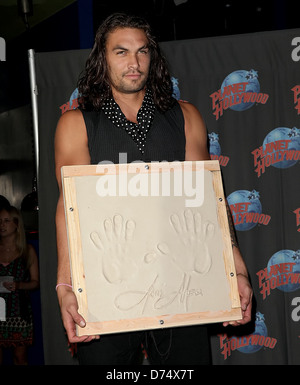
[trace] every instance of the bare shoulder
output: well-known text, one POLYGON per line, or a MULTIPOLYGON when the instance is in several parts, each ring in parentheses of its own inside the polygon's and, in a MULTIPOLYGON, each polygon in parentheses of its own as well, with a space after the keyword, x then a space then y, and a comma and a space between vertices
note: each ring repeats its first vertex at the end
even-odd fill
POLYGON ((80 110, 72 110, 64 113, 60 118, 57 125, 55 136, 55 157, 57 172, 64 165, 89 164, 90 160, 86 128, 83 116, 80 110))
POLYGON ((190 120, 197 119, 201 120, 203 123, 203 119, 198 109, 191 103, 184 101, 179 101, 179 104, 181 108, 185 118, 186 119, 190 120))
POLYGON ((57 124, 55 136, 55 145, 56 147, 65 142, 70 140, 73 145, 76 144, 76 141, 81 140, 85 141, 86 137, 86 131, 84 119, 82 114, 80 110, 71 110, 64 113, 60 118, 57 124))
POLYGON ((57 129, 56 132, 60 130, 61 129, 67 130, 67 129, 72 127, 75 129, 82 129, 84 126, 84 121, 82 113, 79 109, 74 110, 66 111, 60 118, 57 125, 57 129))
POLYGON ((205 123, 203 118, 201 114, 197 108, 193 104, 186 102, 180 101, 179 103, 183 113, 185 122, 186 149, 186 160, 206 160, 210 158, 207 147, 207 132, 205 123))
POLYGON ((180 105, 183 111, 189 111, 197 108, 191 103, 187 101, 182 100, 178 100, 178 102, 180 105))

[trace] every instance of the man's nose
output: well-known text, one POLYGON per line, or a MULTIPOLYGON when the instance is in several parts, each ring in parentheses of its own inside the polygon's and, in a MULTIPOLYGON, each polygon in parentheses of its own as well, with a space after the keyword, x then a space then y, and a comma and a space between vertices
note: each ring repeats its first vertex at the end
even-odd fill
POLYGON ((139 63, 138 56, 136 54, 132 54, 134 55, 131 55, 129 60, 128 67, 131 68, 137 68, 139 67, 139 63))

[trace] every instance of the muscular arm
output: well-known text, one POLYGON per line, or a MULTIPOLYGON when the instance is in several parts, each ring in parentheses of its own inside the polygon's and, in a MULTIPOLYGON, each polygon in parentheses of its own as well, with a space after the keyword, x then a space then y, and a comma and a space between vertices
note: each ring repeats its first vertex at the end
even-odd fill
MULTIPOLYGON (((185 160, 209 160, 210 156, 208 151, 207 140, 207 131, 202 117, 198 110, 190 103, 180 102, 181 107, 184 115, 185 123, 186 147, 186 155, 185 160)), ((230 209, 226 201, 227 209, 227 213, 229 222, 230 232, 232 242, 233 254, 236 270, 239 290, 241 301, 241 306, 243 315, 243 319, 237 322, 229 322, 233 325, 244 324, 250 321, 251 319, 252 289, 248 279, 247 269, 236 241, 230 209)), ((224 323, 225 327, 230 323, 224 323)))
POLYGON ((62 189, 61 172, 61 166, 71 165, 90 164, 90 159, 87 144, 87 139, 85 127, 81 112, 76 110, 65 113, 59 120, 55 136, 55 166, 56 176, 59 188, 59 197, 56 214, 57 243, 58 251, 58 273, 57 277, 58 283, 70 283, 70 273, 68 251, 67 234, 66 230, 64 210, 62 189))
MULTIPOLYGON (((57 126, 55 137, 55 160, 56 176, 60 193, 57 205, 56 216, 56 228, 58 261, 57 278, 57 283, 63 283, 71 285, 71 278, 68 247, 67 234, 64 211, 61 175, 61 167, 68 165, 81 165, 90 164, 90 158, 86 130, 82 114, 79 110, 67 111, 60 119, 57 126)), ((78 307, 76 297, 70 288, 66 286, 58 286, 57 293, 64 325, 70 342, 75 342, 88 341, 92 337, 76 337, 76 324, 84 327, 85 321, 78 312, 78 307)))
POLYGON ((206 160, 210 160, 210 156, 208 151, 207 136, 206 126, 202 117, 198 110, 191 104, 186 102, 180 102, 181 109, 184 115, 185 123, 186 149, 185 161, 189 161, 206 160))

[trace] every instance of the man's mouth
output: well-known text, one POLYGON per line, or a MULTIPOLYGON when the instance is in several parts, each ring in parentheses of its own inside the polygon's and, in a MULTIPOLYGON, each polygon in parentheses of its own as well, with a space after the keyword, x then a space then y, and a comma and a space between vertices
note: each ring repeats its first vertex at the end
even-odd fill
POLYGON ((142 74, 140 72, 136 72, 134 73, 129 73, 125 74, 125 77, 132 79, 136 79, 141 77, 142 74))

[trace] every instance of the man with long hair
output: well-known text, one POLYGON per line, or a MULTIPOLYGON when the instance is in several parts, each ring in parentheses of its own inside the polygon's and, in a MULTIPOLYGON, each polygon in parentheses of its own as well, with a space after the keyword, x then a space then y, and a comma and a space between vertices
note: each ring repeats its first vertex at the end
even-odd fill
MULTIPOLYGON (((55 140, 56 173, 59 186, 61 192, 61 166, 68 165, 97 164, 104 160, 119 164, 119 155, 126 152, 128 163, 135 161, 193 161, 210 159, 207 147, 207 134, 204 122, 199 112, 192 104, 175 100, 172 95, 173 91, 171 79, 165 60, 152 34, 149 24, 141 18, 122 14, 114 14, 106 19, 97 31, 95 42, 78 85, 80 96, 79 109, 67 112, 59 119, 55 140)), ((85 321, 78 311, 77 301, 72 289, 68 252, 68 247, 62 193, 58 201, 56 218, 57 232, 58 258, 57 293, 64 325, 70 342, 78 342, 79 363, 92 364, 132 364, 138 362, 141 342, 146 349, 150 363, 157 364, 210 364, 210 358, 208 334, 205 326, 193 326, 141 332, 134 332, 100 336, 76 336, 75 324, 85 327, 85 321)), ((230 323, 234 325, 248 323, 251 317, 251 304, 252 290, 248 280, 247 270, 237 246, 233 243, 233 250, 243 313, 243 320, 230 323)))

